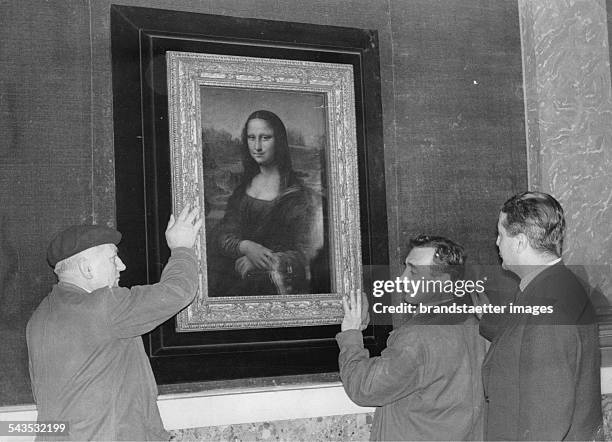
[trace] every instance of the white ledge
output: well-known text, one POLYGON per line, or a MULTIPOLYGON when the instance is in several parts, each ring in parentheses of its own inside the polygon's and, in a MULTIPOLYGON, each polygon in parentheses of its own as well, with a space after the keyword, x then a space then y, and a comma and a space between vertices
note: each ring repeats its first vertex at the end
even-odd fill
POLYGON ((255 422, 297 419, 336 415, 341 415, 372 412, 373 408, 356 406, 347 396, 340 382, 333 383, 246 388, 227 390, 216 390, 198 393, 186 393, 160 396, 158 403, 165 427, 169 430, 175 429, 237 424, 255 422))
MULTIPOLYGON (((253 387, 211 390, 202 392, 159 395, 158 404, 165 429, 170 430, 237 424, 255 422, 286 420, 373 412, 374 408, 357 406, 347 396, 340 382, 281 386, 253 387)), ((21 405, 23 406, 0 407, 0 421, 36 421, 37 414, 35 405, 21 405)), ((32 441, 34 437, 18 439, 22 441, 32 441)))
MULTIPOLYGON (((165 428, 170 430, 238 424, 256 422, 275 421, 373 412, 374 408, 357 406, 347 396, 340 382, 329 383, 220 389, 201 392, 168 394, 159 396, 158 404, 165 428)), ((0 407, 0 421, 35 421, 37 416, 35 405, 22 405, 18 406, 0 407)), ((602 394, 612 394, 612 367, 601 367, 601 386, 602 394)), ((25 437, 13 440, 30 441, 34 439, 25 437)))

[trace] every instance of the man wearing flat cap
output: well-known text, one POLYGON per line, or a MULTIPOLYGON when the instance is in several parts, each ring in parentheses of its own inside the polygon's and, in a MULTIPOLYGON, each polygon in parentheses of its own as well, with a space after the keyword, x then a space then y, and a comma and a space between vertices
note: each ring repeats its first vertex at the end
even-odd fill
POLYGON ((202 223, 196 211, 185 207, 178 217, 171 216, 165 233, 171 256, 157 284, 123 289, 118 286, 120 272, 126 267, 116 253, 121 234, 114 229, 93 225, 72 226, 56 235, 49 245, 47 257, 59 281, 34 312, 28 323, 26 333, 29 355, 31 384, 37 407, 39 421, 64 421, 69 423, 69 439, 74 440, 168 440, 169 435, 163 427, 157 406, 157 386, 140 336, 167 320, 192 302, 197 290, 197 262, 192 248, 202 223))

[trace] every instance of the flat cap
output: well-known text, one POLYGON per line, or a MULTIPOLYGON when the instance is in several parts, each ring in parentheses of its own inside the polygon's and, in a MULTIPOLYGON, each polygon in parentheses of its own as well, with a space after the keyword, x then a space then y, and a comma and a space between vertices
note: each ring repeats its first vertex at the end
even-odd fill
POLYGON ((53 268, 58 262, 85 250, 89 248, 104 244, 118 244, 121 239, 121 233, 114 229, 98 225, 74 225, 56 234, 51 241, 47 250, 47 260, 53 268))

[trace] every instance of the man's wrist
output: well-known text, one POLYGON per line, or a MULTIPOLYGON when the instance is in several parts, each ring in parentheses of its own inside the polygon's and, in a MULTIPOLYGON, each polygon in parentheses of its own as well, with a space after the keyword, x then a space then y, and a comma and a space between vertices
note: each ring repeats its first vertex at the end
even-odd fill
POLYGON ((341 331, 345 331, 354 330, 360 331, 361 329, 361 324, 357 325, 355 324, 351 324, 347 325, 341 324, 341 331))
POLYGON ((347 345, 357 345, 363 347, 363 336, 361 331, 356 329, 350 329, 348 330, 342 331, 336 335, 336 340, 340 346, 347 345))

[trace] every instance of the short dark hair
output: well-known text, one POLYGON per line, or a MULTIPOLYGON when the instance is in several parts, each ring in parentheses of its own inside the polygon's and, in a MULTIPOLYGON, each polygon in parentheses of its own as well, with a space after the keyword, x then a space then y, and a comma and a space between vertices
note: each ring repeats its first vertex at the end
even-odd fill
POLYGON ((515 236, 520 233, 526 235, 530 245, 533 249, 560 257, 562 253, 563 240, 565 231, 565 221, 563 208, 555 198, 546 193, 534 191, 528 191, 513 196, 505 202, 501 210, 506 216, 502 223, 509 236, 515 236))
POLYGON ((445 237, 422 234, 410 240, 410 250, 414 248, 427 248, 429 247, 434 249, 434 255, 433 257, 434 267, 431 271, 436 274, 448 274, 453 282, 462 278, 465 272, 465 263, 467 256, 463 247, 451 240, 445 237))

